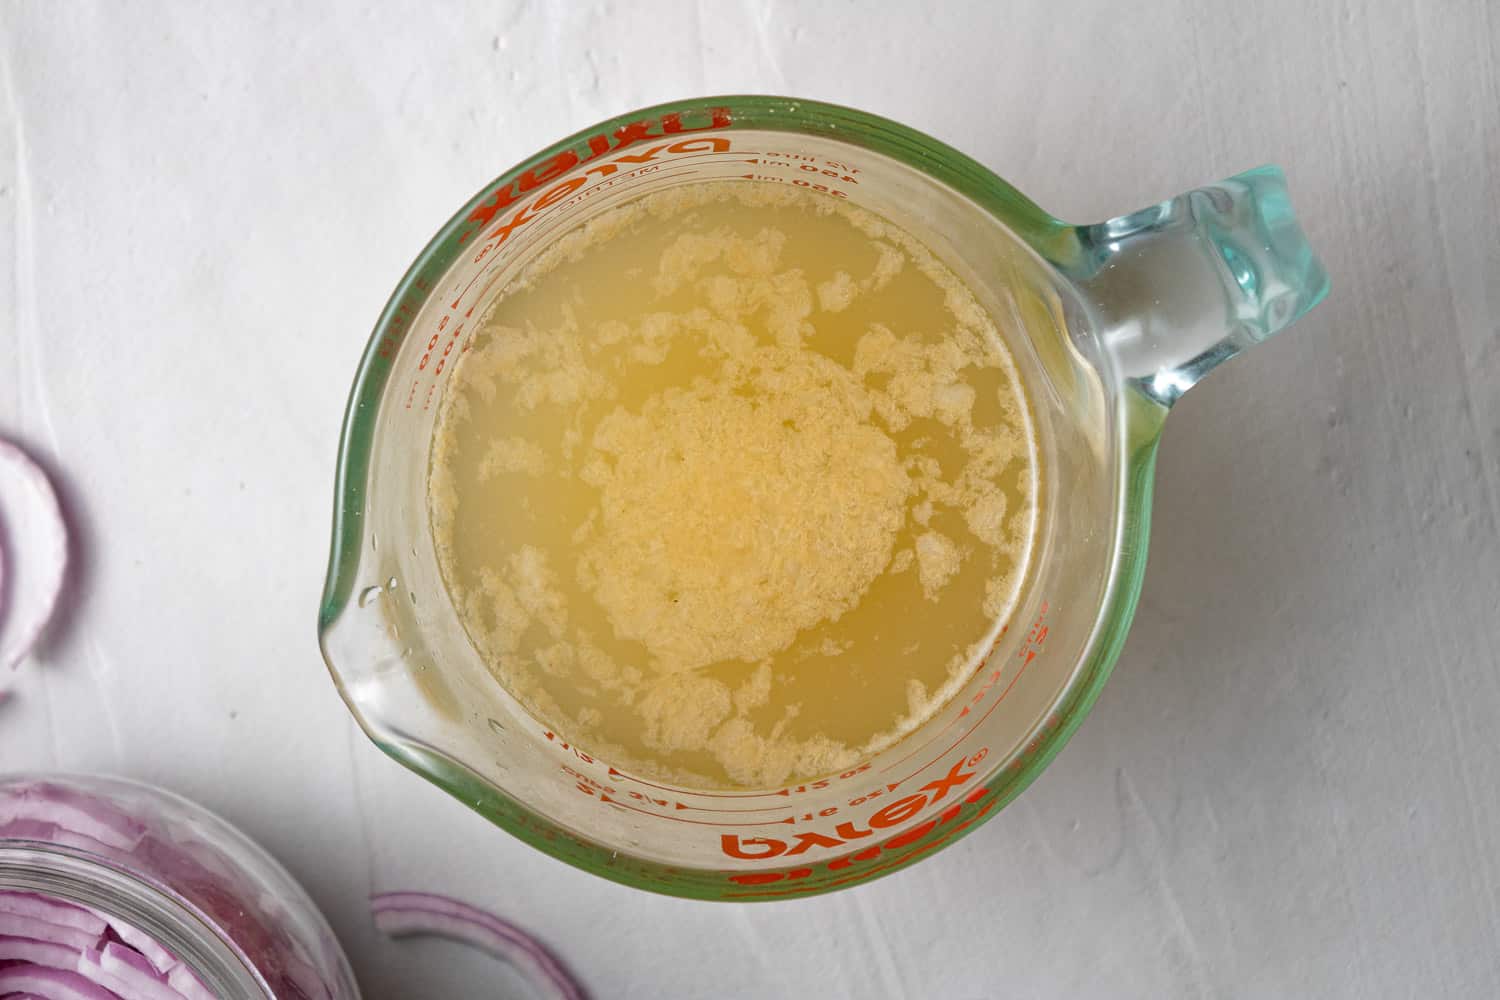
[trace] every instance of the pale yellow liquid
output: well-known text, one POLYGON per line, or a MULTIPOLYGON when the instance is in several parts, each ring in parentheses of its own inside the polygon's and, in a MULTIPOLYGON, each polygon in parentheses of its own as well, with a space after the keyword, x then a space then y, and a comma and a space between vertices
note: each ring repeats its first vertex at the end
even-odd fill
POLYGON ((1037 468, 1028 405, 993 320, 949 270, 911 236, 870 214, 812 193, 756 181, 673 188, 609 211, 563 239, 504 292, 457 364, 435 435, 430 487, 432 526, 443 577, 469 636, 501 685, 562 738, 629 772, 693 787, 773 786, 847 769, 897 741, 939 710, 974 672, 1012 609, 1033 541, 1037 468))

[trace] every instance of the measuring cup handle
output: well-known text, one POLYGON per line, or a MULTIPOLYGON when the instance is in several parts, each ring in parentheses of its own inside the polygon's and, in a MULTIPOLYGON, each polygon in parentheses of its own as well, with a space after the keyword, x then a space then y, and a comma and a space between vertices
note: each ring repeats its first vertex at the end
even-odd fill
POLYGON ((1292 208, 1281 169, 1264 165, 1214 185, 1199 188, 1134 213, 1076 230, 1080 252, 1067 267, 1095 314, 1096 329, 1126 380, 1152 399, 1168 407, 1213 368, 1289 325, 1320 301, 1329 289, 1325 271, 1306 241, 1292 208))

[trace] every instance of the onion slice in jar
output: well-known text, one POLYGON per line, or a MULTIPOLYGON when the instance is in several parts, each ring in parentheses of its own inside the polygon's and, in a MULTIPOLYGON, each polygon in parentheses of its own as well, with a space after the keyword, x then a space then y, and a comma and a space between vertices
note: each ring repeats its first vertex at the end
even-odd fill
POLYGON ((436 936, 470 945, 518 968, 549 998, 556 1000, 587 1000, 587 993, 559 961, 537 940, 508 921, 449 897, 422 892, 395 892, 372 896, 372 911, 377 928, 391 937, 436 936))
POLYGON ((0 969, 0 997, 12 993, 32 994, 48 1000, 120 1000, 118 995, 76 973, 30 964, 20 964, 0 969))
POLYGON ((167 975, 178 963, 176 958, 152 938, 125 922, 100 913, 106 919, 111 930, 125 945, 139 953, 156 974, 167 975))
POLYGON ((167 983, 185 1000, 218 1000, 215 994, 208 990, 188 966, 178 964, 167 973, 167 983))
POLYGON ((0 791, 0 832, 13 838, 20 836, 9 827, 19 821, 49 824, 55 829, 45 839, 86 850, 97 850, 101 847, 127 852, 135 850, 146 835, 145 826, 113 805, 47 781, 14 785, 0 791))
POLYGON ((28 970, 25 980, 0 979, 0 999, 30 993, 51 1000, 217 1000, 190 971, 154 940, 123 922, 58 898, 25 892, 0 891, 0 974, 28 970))
POLYGON ((0 912, 22 917, 37 919, 51 924, 74 928, 92 934, 96 939, 104 934, 106 922, 103 918, 88 910, 62 901, 31 893, 14 891, 0 891, 0 912))
POLYGON ((109 996, 129 1000, 181 1000, 181 995, 166 982, 155 974, 140 955, 111 941, 101 952, 86 951, 78 957, 76 971, 85 978, 110 991, 109 996))
POLYGON ((31 917, 22 917, 0 911, 0 935, 25 938, 63 946, 79 952, 97 946, 101 935, 57 924, 31 917))
POLYGON ((0 962, 16 961, 65 970, 73 970, 77 962, 78 951, 62 944, 20 937, 0 936, 0 962))
POLYGON ((31 651, 51 618, 63 586, 68 560, 68 533, 56 492, 44 470, 19 445, 0 437, 0 515, 3 519, 3 537, 10 546, 9 558, 0 558, 0 670, 17 666, 31 651))

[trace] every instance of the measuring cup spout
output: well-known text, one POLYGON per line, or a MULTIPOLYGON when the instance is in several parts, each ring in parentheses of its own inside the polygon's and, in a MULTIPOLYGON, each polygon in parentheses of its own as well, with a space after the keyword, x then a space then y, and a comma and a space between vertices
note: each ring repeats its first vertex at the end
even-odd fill
POLYGON ((1214 185, 1199 188, 1134 213, 1076 230, 1080 252, 1067 268, 1093 310, 1106 347, 1126 381, 1167 408, 1214 367, 1289 325, 1321 300, 1329 288, 1325 271, 1306 241, 1292 209, 1281 169, 1264 165, 1214 185))

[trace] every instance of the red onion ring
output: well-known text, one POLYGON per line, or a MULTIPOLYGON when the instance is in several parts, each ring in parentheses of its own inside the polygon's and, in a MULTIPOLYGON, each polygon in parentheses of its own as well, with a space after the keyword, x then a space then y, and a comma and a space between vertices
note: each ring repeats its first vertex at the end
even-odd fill
POLYGON ((7 561, 0 552, 0 670, 17 666, 32 650, 51 618, 63 586, 68 560, 68 531, 54 487, 42 468, 19 445, 0 437, 0 515, 4 515, 14 556, 7 561))
POLYGON ((32 994, 50 1000, 120 1000, 117 994, 88 980, 78 973, 35 965, 23 964, 0 969, 0 995, 19 993, 32 994))
POLYGON ((468 944, 516 967, 550 1000, 587 1000, 587 994, 578 982, 541 942, 508 921, 449 897, 422 892, 395 892, 372 896, 372 910, 377 928, 393 937, 436 936, 468 944))

